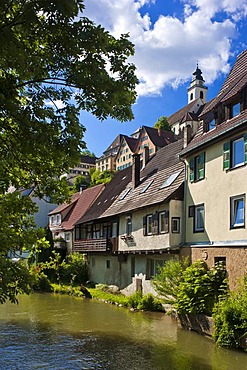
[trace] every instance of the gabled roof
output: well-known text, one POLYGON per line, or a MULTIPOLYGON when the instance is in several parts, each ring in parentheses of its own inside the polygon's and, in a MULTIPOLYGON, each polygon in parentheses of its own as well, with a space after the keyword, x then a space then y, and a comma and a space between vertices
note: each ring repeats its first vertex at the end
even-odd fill
POLYGON ((201 100, 200 98, 197 99, 191 102, 170 116, 168 118, 168 122, 171 126, 172 125, 179 122, 180 123, 182 123, 188 112, 194 114, 193 119, 193 120, 197 120, 198 118, 198 114, 200 113, 201 109, 201 108, 195 112, 193 111, 193 107, 198 105, 196 104, 202 105, 201 100))
POLYGON ((117 153, 116 158, 119 158, 119 156, 121 149, 122 144, 124 140, 125 140, 131 152, 134 153, 138 142, 138 139, 133 138, 126 135, 122 135, 122 137, 120 145, 117 153))
POLYGON ((88 209, 98 197, 105 187, 105 184, 100 184, 90 188, 86 189, 80 193, 78 198, 77 201, 74 206, 71 210, 66 216, 64 220, 62 221, 61 225, 64 230, 72 230, 75 224, 85 213, 88 209))
POLYGON ((196 150, 200 150, 202 146, 208 146, 213 142, 217 140, 222 140, 226 136, 230 134, 230 132, 240 130, 246 128, 247 118, 247 110, 244 110, 237 116, 218 125, 213 129, 207 132, 203 132, 203 122, 199 129, 187 147, 183 149, 180 153, 182 157, 191 152, 196 150))
POLYGON ((107 153, 115 148, 118 149, 119 146, 121 142, 123 136, 126 136, 122 134, 119 134, 114 140, 103 153, 105 155, 107 155, 107 153))
POLYGON ((177 137, 176 136, 172 131, 168 131, 154 128, 155 127, 142 126, 145 130, 147 133, 150 139, 153 143, 156 146, 161 148, 173 142, 177 141, 177 137))
POLYGON ((181 122, 181 123, 191 121, 197 121, 198 119, 198 114, 190 112, 187 112, 184 116, 181 122))
POLYGON ((121 193, 125 188, 131 179, 131 167, 129 167, 116 173, 113 178, 106 186, 103 192, 99 196, 92 206, 88 210, 76 223, 77 224, 83 223, 91 221, 96 220, 104 213, 121 193))
POLYGON ((80 192, 76 192, 78 193, 73 194, 71 198, 70 202, 61 204, 53 210, 47 214, 50 216, 55 214, 59 214, 65 210, 72 207, 73 205, 78 199, 80 195, 80 192))
POLYGON ((183 140, 179 140, 164 147, 157 152, 148 163, 141 173, 141 177, 140 184, 134 189, 132 189, 132 181, 130 180, 126 185, 120 195, 122 195, 125 189, 131 189, 125 197, 121 201, 119 196, 101 215, 100 218, 113 216, 119 214, 123 214, 149 206, 159 204, 172 198, 182 199, 183 195, 184 169, 184 164, 179 159, 179 153, 183 146, 183 140), (175 174, 174 181, 170 183, 170 185, 162 187, 165 181, 169 179, 169 177, 175 174))
POLYGON ((203 111, 201 116, 205 114, 209 111, 217 107, 221 103, 225 102, 233 97, 237 94, 246 86, 247 82, 247 49, 237 57, 236 61, 229 74, 222 86, 216 98, 212 99, 211 101, 203 111))
POLYGON ((138 140, 139 139, 131 138, 133 137, 124 136, 125 139, 127 144, 128 144, 129 147, 133 154, 134 150, 135 151, 138 140))

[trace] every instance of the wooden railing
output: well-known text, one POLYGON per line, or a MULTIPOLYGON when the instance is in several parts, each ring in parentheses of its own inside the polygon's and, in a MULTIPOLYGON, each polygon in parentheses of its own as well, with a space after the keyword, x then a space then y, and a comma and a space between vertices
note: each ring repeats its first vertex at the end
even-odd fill
POLYGON ((106 251, 107 249, 107 239, 103 238, 105 239, 100 238, 102 239, 85 239, 75 240, 74 242, 73 251, 76 252, 98 251, 106 251))
POLYGON ((76 252, 90 252, 94 251, 95 252, 116 251, 118 250, 118 238, 112 238, 108 239, 104 238, 99 238, 101 239, 85 239, 75 240, 74 242, 73 251, 76 252))

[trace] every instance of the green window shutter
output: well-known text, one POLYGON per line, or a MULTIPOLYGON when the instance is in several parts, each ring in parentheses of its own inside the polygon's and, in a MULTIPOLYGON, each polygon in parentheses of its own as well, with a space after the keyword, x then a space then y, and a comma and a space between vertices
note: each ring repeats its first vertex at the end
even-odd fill
POLYGON ((230 142, 225 142, 223 145, 223 170, 228 170, 230 167, 230 142))
POLYGON ((189 162, 189 167, 190 173, 189 171, 190 182, 193 183, 194 181, 194 158, 191 158, 189 162))
POLYGON ((143 235, 146 236, 147 234, 147 218, 145 215, 143 218, 143 235))
POLYGON ((194 217, 195 213, 195 206, 193 205, 194 206, 189 206, 188 209, 188 217, 194 217))
POLYGON ((199 161, 198 175, 198 179, 200 180, 205 178, 205 153, 201 153, 199 156, 199 159, 198 163, 199 161))
POLYGON ((247 163, 247 133, 245 133, 244 136, 244 163, 247 163))

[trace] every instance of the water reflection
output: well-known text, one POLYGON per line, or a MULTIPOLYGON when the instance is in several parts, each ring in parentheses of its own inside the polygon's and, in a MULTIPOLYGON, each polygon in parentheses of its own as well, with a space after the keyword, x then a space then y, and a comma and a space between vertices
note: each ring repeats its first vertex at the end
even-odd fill
POLYGON ((86 300, 65 296, 36 294, 28 297, 23 295, 18 306, 7 304, 0 307, 0 321, 1 325, 0 340, 0 369, 71 369, 140 370, 210 370, 247 370, 247 358, 245 353, 217 348, 210 339, 178 329, 176 325, 171 318, 159 313, 152 313, 132 312, 126 309, 90 300, 86 300))

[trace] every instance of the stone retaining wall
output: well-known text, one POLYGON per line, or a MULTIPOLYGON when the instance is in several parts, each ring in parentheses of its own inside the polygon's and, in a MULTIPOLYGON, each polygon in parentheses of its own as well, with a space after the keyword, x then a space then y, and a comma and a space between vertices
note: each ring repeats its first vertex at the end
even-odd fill
POLYGON ((194 331, 199 332, 197 333, 211 337, 212 337, 213 331, 213 318, 202 314, 195 315, 191 314, 178 314, 178 324, 183 328, 194 331))

